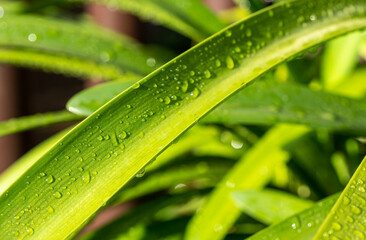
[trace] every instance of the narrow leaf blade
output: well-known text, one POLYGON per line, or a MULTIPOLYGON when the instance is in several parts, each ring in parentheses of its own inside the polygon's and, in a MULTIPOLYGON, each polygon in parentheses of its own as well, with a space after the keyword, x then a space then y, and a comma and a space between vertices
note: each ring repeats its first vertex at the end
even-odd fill
POLYGON ((277 6, 257 14, 226 29, 175 59, 160 69, 154 72, 112 100, 72 130, 35 163, 0 196, 0 238, 11 239, 25 237, 32 239, 46 239, 50 236, 56 240, 70 236, 86 222, 124 185, 173 141, 219 103, 248 83, 274 66, 309 47, 351 31, 366 27, 366 3, 362 0, 321 0, 314 2, 298 0, 277 6), (237 47, 244 51, 248 51, 251 55, 233 54, 232 44, 235 37, 237 47), (297 25, 298 14, 317 15, 304 19, 307 27, 297 25), (261 35, 269 27, 273 35, 271 39, 261 35), (52 175, 56 179, 51 186, 44 176, 52 175), (344 9, 350 6, 356 10, 345 13, 344 9), (333 10, 331 15, 321 14, 328 9, 333 10), (18 225, 13 219, 18 216, 22 223, 18 225), (191 77, 188 88, 181 88, 191 77), (25 208, 33 210, 22 213, 25 208), (171 100, 162 102, 167 96, 171 100), (220 60, 221 66, 217 64, 215 60, 220 60), (283 22, 278 24, 273 18, 283 22))

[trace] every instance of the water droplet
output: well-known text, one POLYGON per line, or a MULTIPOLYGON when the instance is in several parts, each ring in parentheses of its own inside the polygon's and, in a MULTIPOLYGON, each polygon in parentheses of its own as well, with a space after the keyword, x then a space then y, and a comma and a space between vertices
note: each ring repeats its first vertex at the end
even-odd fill
POLYGON ((156 64, 156 60, 153 58, 148 58, 146 62, 146 64, 150 67, 154 67, 156 64))
POLYGON ((90 174, 88 170, 87 172, 86 172, 82 175, 82 179, 84 183, 89 183, 90 181, 90 174))
POLYGON ((143 177, 145 175, 145 171, 144 167, 141 171, 136 174, 136 177, 139 178, 143 177))
POLYGON ((333 229, 337 231, 341 230, 342 228, 341 224, 337 223, 338 222, 333 222, 332 225, 333 229))
POLYGON ((126 105, 126 107, 130 109, 131 108, 133 107, 130 105, 126 105))
POLYGON ((84 171, 83 167, 79 167, 78 169, 81 173, 82 172, 84 171))
POLYGON ((46 178, 46 182, 50 184, 54 182, 54 177, 51 175, 50 175, 46 178))
POLYGON ((54 213, 54 208, 53 208, 50 206, 49 205, 47 209, 49 213, 54 213))
POLYGON ((205 70, 204 73, 205 76, 208 80, 211 76, 211 72, 209 70, 205 70))
POLYGON ((234 48, 235 52, 240 53, 241 51, 240 47, 235 47, 235 50, 234 48))
POLYGON ((234 67, 234 61, 233 60, 229 55, 226 59, 226 65, 228 69, 233 69, 234 67))
POLYGON ((349 216, 346 217, 346 218, 348 222, 353 223, 354 221, 353 217, 349 216))
POLYGON ((171 99, 169 97, 165 97, 164 99, 164 103, 168 105, 169 103, 170 105, 171 99))
POLYGON ((190 95, 194 98, 197 98, 199 96, 200 92, 197 88, 194 88, 194 89, 191 93, 190 95))
POLYGON ((352 205, 351 208, 352 213, 353 213, 357 215, 361 214, 362 210, 358 207, 354 205, 352 205))
POLYGON ((225 31, 225 36, 227 37, 231 37, 232 33, 230 30, 226 30, 228 31, 225 31))
POLYGON ((359 187, 358 190, 359 191, 363 193, 366 191, 364 187, 359 187))
POLYGON ((295 229, 299 229, 301 227, 301 223, 299 218, 297 217, 296 216, 291 225, 291 228, 295 230, 295 229))
POLYGON ((342 201, 343 205, 348 205, 350 203, 350 199, 347 197, 345 195, 342 201))
POLYGON ((43 172, 42 171, 39 175, 42 177, 44 177, 46 174, 43 172))
POLYGON ((133 85, 133 88, 136 89, 140 88, 141 84, 140 86, 140 83, 137 83, 133 85))
POLYGON ((274 13, 271 9, 268 13, 270 17, 274 16, 274 13))
POLYGON ((127 135, 126 131, 122 131, 119 135, 119 138, 124 139, 128 136, 127 135))
POLYGON ((317 19, 316 15, 310 15, 310 19, 311 21, 315 21, 317 19))
POLYGON ((221 62, 218 58, 215 62, 216 67, 220 67, 221 66, 221 62))
POLYGON ((62 196, 63 195, 59 192, 55 192, 53 195, 55 198, 60 199, 62 196))
POLYGON ((26 231, 28 234, 29 235, 33 235, 34 233, 34 232, 33 228, 29 227, 28 228, 27 226, 26 231))
POLYGON ((103 136, 99 135, 97 139, 100 141, 103 141, 104 140, 103 136))
POLYGON ((183 81, 181 88, 181 89, 184 93, 187 92, 189 85, 188 81, 183 81))
POLYGON ((37 35, 34 33, 32 33, 28 35, 28 39, 30 42, 34 42, 37 41, 37 35))
POLYGON ((192 69, 192 71, 190 71, 190 75, 193 76, 195 75, 195 73, 192 69))

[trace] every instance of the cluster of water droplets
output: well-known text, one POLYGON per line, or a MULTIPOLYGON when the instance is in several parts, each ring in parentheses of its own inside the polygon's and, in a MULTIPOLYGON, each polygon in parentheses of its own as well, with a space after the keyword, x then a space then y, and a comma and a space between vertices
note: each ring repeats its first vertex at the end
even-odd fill
MULTIPOLYGON (((366 205, 366 185, 363 178, 359 178, 359 179, 352 181, 349 189, 348 190, 349 193, 342 197, 341 201, 341 207, 338 207, 332 216, 332 221, 328 229, 323 232, 323 238, 327 239, 331 238, 336 240, 347 239, 353 239, 362 240, 366 239, 366 228, 364 218, 364 211, 363 207, 366 205)), ((362 175, 366 173, 366 169, 364 166, 361 170, 362 175)))

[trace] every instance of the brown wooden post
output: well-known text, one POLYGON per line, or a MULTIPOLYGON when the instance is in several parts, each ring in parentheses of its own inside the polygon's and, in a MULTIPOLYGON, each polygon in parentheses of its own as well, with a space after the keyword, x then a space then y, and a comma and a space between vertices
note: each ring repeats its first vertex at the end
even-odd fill
MULTIPOLYGON (((0 64, 0 121, 4 121, 16 117, 17 113, 17 83, 16 78, 15 69, 11 67, 6 65, 0 64)), ((18 135, 9 135, 11 136, 0 137, 0 173, 3 171, 19 157, 20 153, 20 143, 18 135)))
POLYGON ((217 11, 228 9, 234 6, 236 6, 235 5, 232 0, 203 0, 212 10, 217 11))

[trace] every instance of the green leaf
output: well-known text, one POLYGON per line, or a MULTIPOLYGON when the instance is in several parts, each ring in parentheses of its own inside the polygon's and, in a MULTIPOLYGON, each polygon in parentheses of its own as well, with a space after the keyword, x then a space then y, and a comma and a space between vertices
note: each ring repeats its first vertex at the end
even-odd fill
POLYGON ((323 223, 313 240, 322 239, 361 239, 365 238, 364 224, 365 198, 365 187, 364 183, 366 180, 366 158, 364 158, 362 162, 354 174, 346 187, 323 223))
POLYGON ((262 240, 285 239, 308 240, 313 238, 316 233, 322 222, 330 211, 334 204, 338 200, 339 195, 337 194, 318 202, 315 206, 310 208, 287 219, 277 224, 275 224, 246 239, 249 240, 262 240))
MULTIPOLYGON (((26 237, 30 239, 64 239, 70 236, 82 226, 123 186, 173 141, 217 105, 246 84, 278 64, 309 47, 316 45, 329 39, 351 31, 366 27, 366 3, 362 0, 321 0, 314 2, 298 0, 293 2, 281 4, 248 18, 213 36, 154 72, 109 102, 72 130, 18 178, 11 185, 0 197, 0 239, 17 239, 26 237), (308 16, 302 20, 306 25, 299 25, 297 20, 298 16, 308 16), (55 179, 52 183, 45 181, 50 175, 55 179), (262 34, 270 31, 271 37, 262 34)), ((93 41, 82 38, 92 45, 93 41)), ((75 44, 75 48, 84 48, 75 44)), ((82 35, 79 30, 75 35, 82 35)))
POLYGON ((322 81, 325 89, 331 91, 339 84, 346 80, 346 79, 355 67, 358 61, 358 55, 363 37, 362 33, 354 33, 347 35, 331 41, 327 44, 322 61, 321 76, 322 74, 322 81))
POLYGON ((6 16, 1 19, 2 23, 0 26, 0 45, 4 47, 24 48, 58 54, 64 54, 71 57, 76 57, 95 62, 95 64, 109 65, 120 68, 122 70, 139 75, 146 75, 160 65, 159 59, 155 59, 155 66, 150 66, 147 61, 152 56, 144 53, 138 44, 127 38, 98 27, 89 23, 74 23, 63 20, 48 19, 30 15, 16 16, 18 15, 6 16))
POLYGON ((261 191, 255 190, 249 190, 233 192, 232 194, 232 198, 236 204, 243 212, 260 221, 261 222, 268 224, 279 222, 299 212, 308 208, 312 207, 314 203, 311 201, 302 199, 294 195, 279 191, 275 190, 266 189, 261 191))
POLYGON ((167 197, 166 195, 157 198, 142 204, 121 217, 105 226, 104 227, 81 238, 82 240, 103 239, 105 240, 110 239, 143 239, 148 237, 144 231, 142 228, 142 232, 137 231, 138 235, 136 237, 136 230, 135 228, 139 229, 141 227, 145 228, 148 223, 150 223, 156 213, 162 209, 167 207, 173 205, 181 204, 191 199, 191 198, 200 196, 208 192, 205 189, 200 191, 191 191, 186 193, 173 195, 167 197), (134 234, 133 238, 130 234, 134 234))
POLYGON ((288 161, 289 156, 283 148, 290 143, 310 131, 304 126, 279 125, 268 131, 243 157, 230 171, 217 186, 206 202, 193 218, 188 227, 186 235, 186 239, 222 239, 233 224, 240 214, 240 210, 232 200, 230 196, 233 191, 251 189, 259 189, 265 186, 271 180, 275 166, 288 161))
POLYGON ((84 118, 66 111, 61 111, 59 112, 52 112, 27 116, 22 117, 8 120, 9 121, 0 122, 0 137, 3 136, 32 129, 41 127, 45 127, 51 125, 59 123, 63 123, 77 121, 84 118))
POLYGON ((6 15, 11 14, 17 14, 24 10, 25 6, 24 2, 17 0, 13 0, 5 1, 7 0, 3 0, 1 1, 0 2, 0 18, 6 15))
POLYGON ((364 69, 360 68, 348 77, 346 81, 341 82, 338 86, 333 89, 332 88, 332 92, 350 97, 361 99, 365 97, 366 95, 366 83, 365 79, 366 75, 366 69, 364 69))
POLYGON ((127 89, 135 83, 135 81, 131 81, 127 82, 113 82, 106 84, 102 84, 82 91, 73 96, 66 104, 67 109, 71 112, 83 116, 89 116, 99 108, 119 94, 127 89))
MULTIPOLYGON (((362 101, 358 101, 347 98, 334 95, 324 92, 311 90, 303 86, 289 83, 276 83, 278 82, 266 80, 268 81, 258 81, 231 97, 201 121, 207 123, 253 124, 258 124, 269 125, 282 122, 306 124, 314 128, 328 129, 334 131, 348 131, 357 134, 366 134, 366 104, 362 101), (308 99, 306 102, 302 99, 308 99)), ((91 89, 87 89, 77 94, 67 102, 68 110, 76 114, 87 116, 128 87, 127 83, 120 82, 104 84, 91 89)))
MULTIPOLYGON (((234 164, 231 162, 224 162, 211 159, 205 161, 198 158, 193 160, 200 162, 193 164, 182 164, 162 170, 160 169, 156 172, 146 173, 147 176, 143 176, 140 181, 132 181, 124 187, 126 188, 114 197, 114 204, 128 201, 139 197, 166 189, 174 188, 179 184, 186 184, 190 182, 197 182, 196 186, 200 185, 199 181, 204 180, 203 186, 211 186, 218 182, 230 168, 234 164)), ((187 187, 183 185, 182 188, 187 187)))
POLYGON ((12 165, 8 168, 0 176, 0 195, 4 193, 4 191, 30 167, 45 153, 71 129, 67 129, 58 133, 44 141, 29 151, 21 157, 12 165))
POLYGON ((109 6, 129 12, 138 16, 143 19, 153 21, 183 34, 197 41, 198 42, 224 28, 226 25, 219 20, 201 1, 195 0, 141 0, 137 1, 133 0, 69 0, 67 1, 97 2, 105 4, 109 6))
POLYGON ((32 68, 37 68, 47 72, 58 73, 75 77, 84 77, 94 79, 127 81, 141 78, 140 76, 130 72, 127 72, 120 68, 106 63, 98 63, 92 60, 87 60, 81 57, 70 56, 66 54, 56 53, 48 53, 39 51, 25 50, 26 49, 18 50, 0 48, 0 62, 11 64, 18 66, 32 68))

